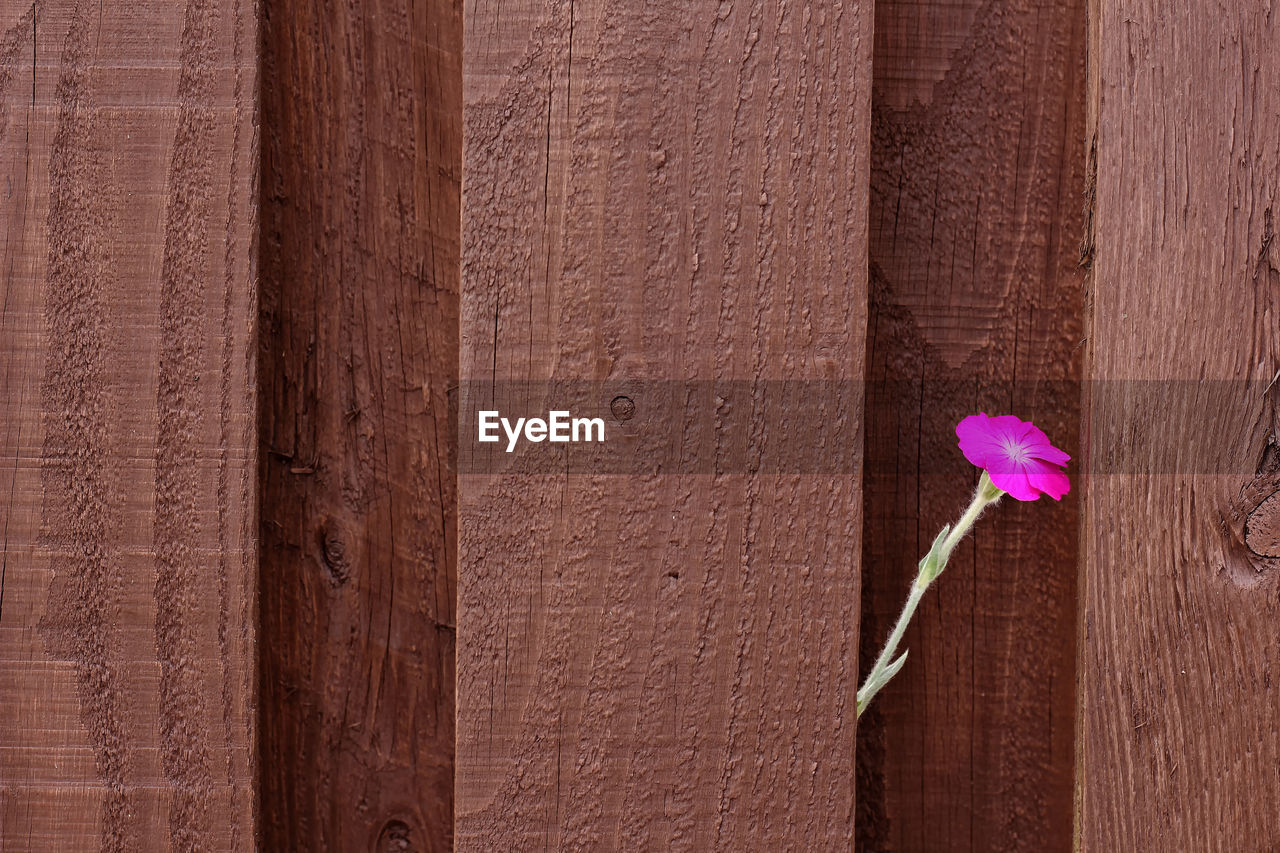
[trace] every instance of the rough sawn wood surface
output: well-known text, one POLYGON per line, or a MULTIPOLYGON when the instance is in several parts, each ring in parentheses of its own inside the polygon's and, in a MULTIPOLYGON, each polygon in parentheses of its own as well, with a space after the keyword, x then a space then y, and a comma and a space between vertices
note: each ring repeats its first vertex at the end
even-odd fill
MULTIPOLYGON (((466 6, 461 409, 480 408, 503 380, 635 382, 660 379, 737 381, 716 418, 752 409, 755 380, 843 380, 846 391, 806 414, 835 425, 845 448, 861 448, 860 387, 864 341, 871 4, 865 3, 612 4, 598 0, 547 3, 475 1, 466 6)), ((760 424, 739 436, 715 432, 714 419, 689 409, 684 454, 667 470, 636 473, 520 473, 475 469, 460 477, 458 850, 848 850, 852 843, 861 466, 772 475, 739 463, 697 474, 738 441, 765 455, 785 444, 784 424, 760 424)), ((637 443, 667 428, 665 408, 637 391, 633 420, 609 426, 637 443)))
POLYGON ((251 752, 256 561, 254 402, 256 17, 253 4, 239 0, 155 4, 45 1, 0 3, 0 230, 0 626, 0 847, 7 851, 251 851, 255 842, 251 752))

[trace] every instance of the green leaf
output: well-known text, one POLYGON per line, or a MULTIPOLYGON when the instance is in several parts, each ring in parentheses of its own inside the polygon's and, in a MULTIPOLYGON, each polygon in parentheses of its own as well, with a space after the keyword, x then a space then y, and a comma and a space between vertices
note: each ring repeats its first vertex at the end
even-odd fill
POLYGON ((918 566, 921 579, 927 584, 936 578, 945 567, 942 551, 943 545, 951 529, 951 524, 945 524, 935 539, 927 554, 922 558, 918 566))
POLYGON ((906 650, 898 658, 880 670, 871 674, 864 685, 857 693, 857 712, 859 717, 878 692, 898 673, 905 663, 908 655, 906 650))
POLYGON ((882 685, 892 679, 898 673, 905 663, 908 655, 908 653, 905 649, 902 654, 893 662, 886 667, 884 671, 884 675, 881 681, 882 685))

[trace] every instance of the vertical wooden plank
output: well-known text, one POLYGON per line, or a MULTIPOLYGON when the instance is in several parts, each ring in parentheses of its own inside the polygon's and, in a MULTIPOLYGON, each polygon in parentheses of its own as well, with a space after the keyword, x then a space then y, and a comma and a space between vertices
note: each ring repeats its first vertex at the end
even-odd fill
POLYGON ((0 708, 0 846, 6 851, 250 850, 255 846, 251 762, 256 555, 254 401, 256 20, 253 5, 242 0, 192 0, 176 3, 42 1, 0 3, 0 161, 5 201, 0 210, 0 495, 0 708))
POLYGON ((855 710, 871 8, 869 3, 511 2, 473 1, 465 9, 461 438, 460 483, 458 842, 459 850, 848 850, 853 842, 855 710), (543 415, 554 391, 607 416, 606 451, 587 464, 583 446, 489 454, 465 425, 495 400, 512 403, 505 416, 543 415), (811 421, 831 431, 827 463, 798 467, 785 444, 811 421), (765 407, 770 382, 790 382, 807 406, 791 420, 765 407), (673 452, 659 455, 663 436, 675 436, 673 452))
MULTIPOLYGON (((1011 413, 1035 421, 1074 456, 1078 431, 1082 288, 1079 258, 1085 173, 1083 2, 916 3, 882 0, 876 4, 870 218, 871 307, 869 321, 862 648, 864 672, 898 614, 915 564, 937 530, 961 508, 978 474, 955 449, 954 424, 972 412, 1011 413)), ((1062 502, 1006 503, 988 517, 952 561, 938 590, 927 598, 906 640, 911 661, 863 718, 859 739, 859 842, 866 851, 1065 851, 1070 846, 1077 526, 1075 495, 1062 502)))
POLYGON ((1157 849, 1219 851, 1274 850, 1280 843, 1280 732, 1275 682, 1280 650, 1275 494, 1280 486, 1280 443, 1275 376, 1280 369, 1280 248, 1274 239, 1280 178, 1280 21, 1265 4, 1190 5, 1173 14, 1159 2, 1103 0, 1097 33, 1099 105, 1095 268, 1090 326, 1090 399, 1088 449, 1095 475, 1087 486, 1080 772, 1081 850, 1157 849))
POLYGON ((262 416, 262 730, 263 842, 266 850, 450 850, 452 846, 456 512, 451 397, 457 376, 457 296, 461 135, 461 7, 454 0, 321 3, 269 0, 264 10, 262 416))

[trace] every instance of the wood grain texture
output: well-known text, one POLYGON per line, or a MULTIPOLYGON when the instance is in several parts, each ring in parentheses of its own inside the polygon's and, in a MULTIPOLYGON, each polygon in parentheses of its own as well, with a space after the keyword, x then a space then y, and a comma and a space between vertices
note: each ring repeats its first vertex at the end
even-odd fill
POLYGON ((1280 487, 1280 422, 1274 378, 1280 369, 1280 248, 1274 236, 1280 177, 1280 20, 1267 4, 1192 5, 1171 16, 1163 3, 1105 1, 1098 4, 1096 254, 1089 316, 1091 381, 1086 440, 1095 475, 1087 485, 1080 724, 1080 848, 1087 851, 1137 850, 1270 851, 1280 847, 1280 731, 1276 687, 1280 657, 1280 572, 1252 523, 1268 515, 1267 501, 1280 487))
MULTIPOLYGON (((942 524, 956 519, 978 477, 956 448, 954 425, 968 413, 1013 414, 1033 420, 1074 457, 1078 436, 1082 278, 1078 265, 1085 180, 1083 2, 1048 4, 1024 0, 952 3, 883 1, 876 4, 870 216, 871 303, 869 320, 862 652, 865 673, 902 606, 915 565, 942 524)), ((1071 792, 1078 511, 1074 494, 1062 503, 1007 501, 982 520, 925 602, 906 638, 910 661, 863 717, 859 738, 859 846, 865 851, 1065 851, 1071 844, 1071 792)))
POLYGON ((446 851, 452 849, 456 518, 456 489, 450 396, 457 377, 458 258, 461 137, 461 8, 452 0, 318 3, 270 0, 264 6, 262 397, 262 841, 268 851, 446 851))
POLYGON ((251 763, 256 558, 254 390, 256 17, 243 0, 192 0, 180 4, 54 2, 0 3, 0 171, 4 176, 0 270, 0 483, 3 542, 0 577, 0 847, 7 851, 250 850, 255 834, 251 763))
POLYGON ((638 473, 471 470, 460 476, 458 850, 848 850, 852 844, 861 467, 768 474, 747 464, 715 465, 738 442, 752 460, 787 441, 780 424, 746 417, 743 433, 724 433, 718 423, 754 406, 757 380, 845 381, 853 390, 806 413, 836 426, 846 448, 861 448, 861 377, 864 342, 871 4, 867 3, 497 2, 474 0, 466 8, 461 411, 483 407, 504 379, 530 382, 524 417, 537 412, 548 380, 571 389, 588 380, 637 389, 629 428, 610 422, 617 441, 642 445, 672 410, 683 450, 671 465, 638 473), (708 408, 668 409, 645 395, 644 379, 740 382, 708 408))

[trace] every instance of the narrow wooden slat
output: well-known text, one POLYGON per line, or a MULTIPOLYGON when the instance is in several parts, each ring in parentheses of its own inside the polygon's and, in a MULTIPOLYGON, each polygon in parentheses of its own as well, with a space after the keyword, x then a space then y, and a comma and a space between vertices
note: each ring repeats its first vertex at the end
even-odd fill
POLYGON ((1174 13, 1163 3, 1105 0, 1098 7, 1096 41, 1098 106, 1096 251, 1090 316, 1088 449, 1095 475, 1087 485, 1079 784, 1081 850, 1258 851, 1280 849, 1280 715, 1276 681, 1280 674, 1280 577, 1273 496, 1280 487, 1280 434, 1275 377, 1280 369, 1280 247, 1274 237, 1280 167, 1280 19, 1265 4, 1189 5, 1174 13))
POLYGON ((867 3, 607 4, 594 0, 548 3, 474 1, 465 12, 463 245, 457 821, 459 850, 848 850, 852 844, 865 288, 871 4, 867 3), (588 464, 585 446, 538 446, 508 454, 477 442, 475 412, 501 402, 511 417, 542 415, 554 391, 606 417, 605 451, 588 464), (796 460, 788 441, 830 431, 825 460, 796 460), (780 412, 765 400, 779 386, 796 395, 797 408, 780 412))
POLYGON ((251 850, 254 844, 251 760, 256 553, 253 370, 254 294, 256 19, 253 4, 236 0, 157 4, 44 1, 0 3, 0 174, 4 174, 0 246, 0 670, 0 847, 7 851, 251 850))
MULTIPOLYGON (((938 529, 962 508, 978 475, 956 448, 954 425, 979 410, 1033 420, 1074 456, 1077 442, 1083 289, 1079 258, 1085 173, 1083 2, 920 3, 880 0, 877 4, 870 215, 871 308, 868 329, 867 477, 865 484, 863 670, 867 668, 900 610, 914 566, 938 529)), ((1006 502, 981 522, 925 603, 906 639, 910 662, 863 719, 859 739, 859 843, 867 851, 1050 851, 1070 848, 1078 511, 1074 493, 1060 504, 1006 502)))
POLYGON ((322 3, 269 0, 264 11, 262 428, 263 484, 261 754, 263 848, 282 851, 448 851, 452 846, 456 496, 450 402, 457 375, 457 296, 461 135, 461 8, 453 0, 322 3))

